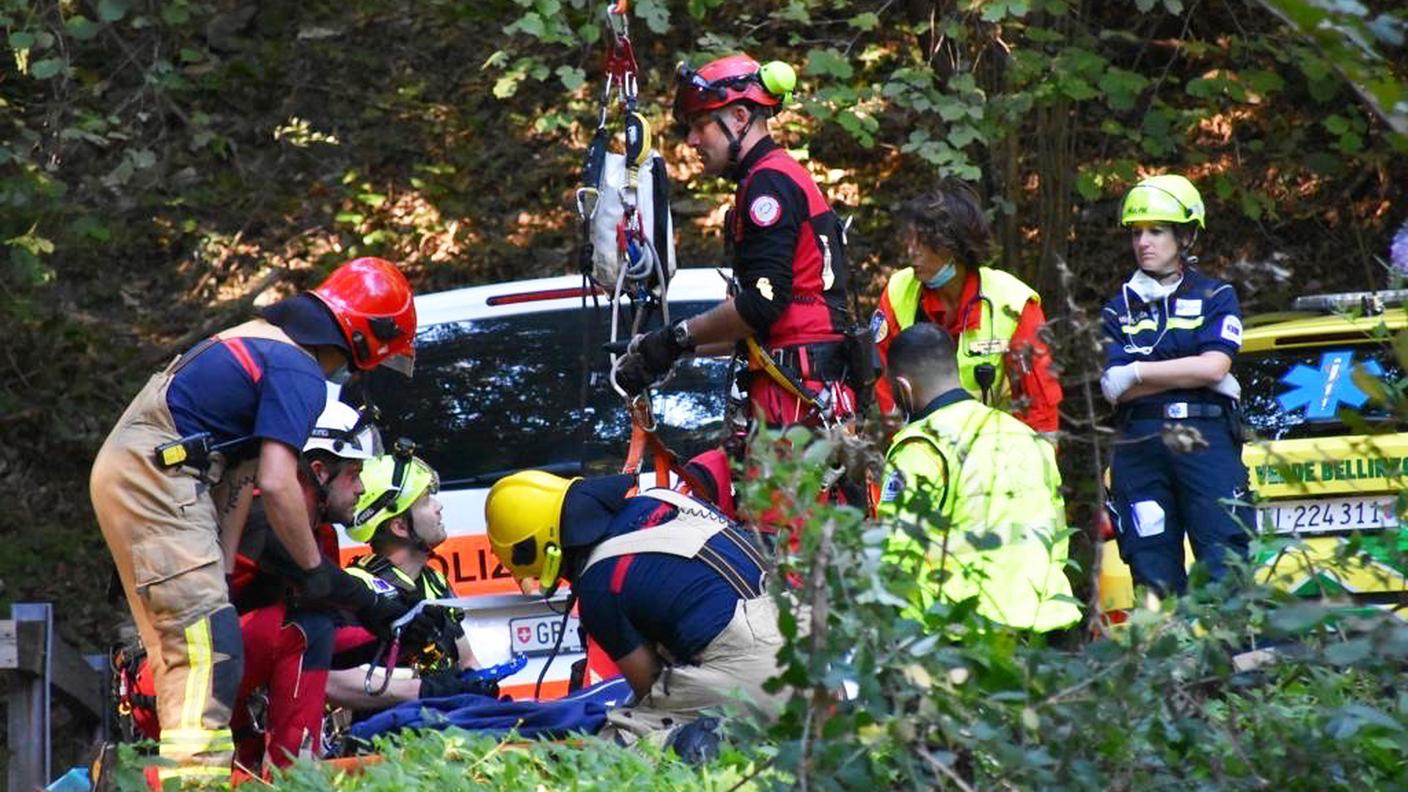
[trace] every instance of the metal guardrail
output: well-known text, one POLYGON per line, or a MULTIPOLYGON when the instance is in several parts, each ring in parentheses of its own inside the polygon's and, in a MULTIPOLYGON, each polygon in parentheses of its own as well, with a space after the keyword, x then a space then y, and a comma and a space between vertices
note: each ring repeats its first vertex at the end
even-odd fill
POLYGON ((51 735, 52 689, 60 690, 74 712, 90 715, 100 736, 106 729, 106 687, 104 683, 108 661, 104 655, 83 655, 55 635, 52 603, 17 603, 12 606, 10 620, 0 620, 0 672, 8 676, 9 692, 7 707, 8 760, 7 789, 20 792, 42 788, 51 778, 51 735))

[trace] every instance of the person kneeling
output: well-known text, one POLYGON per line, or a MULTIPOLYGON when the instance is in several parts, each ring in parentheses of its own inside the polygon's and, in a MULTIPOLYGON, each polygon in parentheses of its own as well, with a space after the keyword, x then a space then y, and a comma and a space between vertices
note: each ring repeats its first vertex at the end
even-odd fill
POLYGON ((1082 618, 1063 570, 1067 559, 1064 504, 1053 446, 1022 422, 973 398, 960 384, 953 341, 927 322, 900 332, 890 349, 888 376, 901 409, 908 415, 907 425, 897 433, 887 455, 887 473, 878 514, 894 526, 888 556, 917 581, 910 613, 925 621, 932 616, 929 606, 936 600, 956 603, 977 597, 977 613, 991 621, 1017 629, 1043 633, 1075 627, 1082 618))
POLYGON ((562 580, 568 582, 579 601, 582 627, 613 659, 635 692, 635 706, 610 712, 603 735, 627 744, 647 736, 663 744, 672 741, 680 727, 700 719, 704 711, 736 702, 740 695, 767 715, 774 717, 786 699, 785 692, 767 693, 762 685, 780 672, 776 656, 782 643, 776 606, 766 590, 767 561, 743 530, 708 504, 668 489, 651 489, 631 496, 637 480, 629 474, 569 480, 541 471, 523 471, 495 483, 486 501, 486 520, 492 551, 517 580, 536 579, 548 597, 562 580))

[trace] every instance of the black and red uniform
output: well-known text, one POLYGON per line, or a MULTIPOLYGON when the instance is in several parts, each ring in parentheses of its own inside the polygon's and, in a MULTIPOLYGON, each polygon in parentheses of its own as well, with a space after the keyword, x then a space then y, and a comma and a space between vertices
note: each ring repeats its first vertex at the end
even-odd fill
MULTIPOLYGON (((326 702, 326 687, 333 654, 334 629, 340 619, 335 609, 320 607, 296 607, 289 603, 290 582, 297 578, 298 568, 273 532, 261 510, 255 508, 246 525, 230 578, 231 598, 239 612, 246 662, 232 719, 236 742, 236 759, 245 770, 257 774, 265 758, 277 767, 287 767, 299 756, 321 756, 322 721, 326 702), (268 702, 262 732, 255 728, 248 705, 251 695, 265 688, 268 702)), ((313 531, 322 556, 335 562, 339 554, 335 528, 322 522, 313 531)), ((316 504, 310 503, 310 514, 316 511, 316 504)))
MULTIPOLYGON (((855 394, 845 383, 845 356, 842 350, 843 331, 851 322, 846 300, 849 276, 840 221, 807 170, 771 139, 764 139, 755 144, 735 169, 739 182, 729 233, 733 254, 733 269, 739 287, 734 306, 755 333, 756 340, 782 367, 791 371, 830 408, 832 419, 845 419, 855 413, 855 394)), ((750 360, 745 390, 770 425, 819 424, 822 417, 761 370, 758 360, 750 360)))

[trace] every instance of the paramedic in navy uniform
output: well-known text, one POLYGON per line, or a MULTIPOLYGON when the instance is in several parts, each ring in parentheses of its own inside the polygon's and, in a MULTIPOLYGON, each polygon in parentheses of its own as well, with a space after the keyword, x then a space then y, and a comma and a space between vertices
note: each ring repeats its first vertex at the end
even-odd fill
POLYGON ((1229 369, 1241 345, 1242 331, 1238 301, 1233 285, 1198 272, 1189 252, 1205 222, 1205 207, 1195 186, 1181 175, 1162 175, 1143 179, 1124 197, 1120 223, 1129 229, 1138 269, 1101 311, 1107 351, 1101 386, 1106 399, 1116 405, 1120 434, 1111 465, 1111 503, 1121 556, 1130 567, 1135 581, 1163 593, 1182 593, 1188 585, 1183 543, 1186 534, 1196 558, 1216 580, 1225 574, 1229 555, 1247 559, 1254 511, 1247 503, 1248 473, 1241 459, 1242 442, 1235 411, 1241 388, 1229 369), (1206 442, 1189 451, 1174 450, 1164 443, 1163 431, 1170 424, 1197 431, 1206 442))

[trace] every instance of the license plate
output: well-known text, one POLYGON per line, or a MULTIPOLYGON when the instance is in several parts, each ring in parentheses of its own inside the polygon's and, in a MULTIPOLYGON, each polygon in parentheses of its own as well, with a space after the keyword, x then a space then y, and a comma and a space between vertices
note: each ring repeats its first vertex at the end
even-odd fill
POLYGON ((1311 534, 1361 530, 1375 530, 1396 526, 1398 521, 1395 511, 1396 496, 1390 495, 1380 496, 1287 501, 1277 501, 1259 508, 1259 527, 1268 525, 1277 533, 1311 534))
MULTIPOLYGON (((509 621, 510 643, 512 652, 531 656, 551 653, 560 631, 564 628, 562 616, 550 615, 515 618, 509 621)), ((581 652, 583 648, 580 635, 578 618, 574 615, 568 618, 565 633, 562 637, 560 652, 581 652)))

